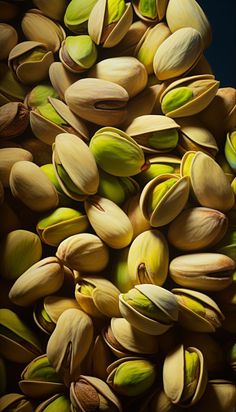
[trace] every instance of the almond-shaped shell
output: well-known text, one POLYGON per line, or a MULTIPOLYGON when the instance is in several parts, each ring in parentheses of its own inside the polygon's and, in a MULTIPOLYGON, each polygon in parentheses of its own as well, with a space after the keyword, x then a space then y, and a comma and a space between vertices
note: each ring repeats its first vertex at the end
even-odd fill
POLYGON ((183 120, 179 119, 178 122, 181 127, 181 130, 178 148, 182 154, 183 153, 189 150, 196 150, 196 151, 200 150, 210 155, 215 156, 219 150, 215 139, 212 133, 208 129, 204 127, 202 123, 198 121, 193 121, 185 119, 183 120))
POLYGON ((64 95, 67 88, 72 84, 78 80, 78 75, 76 75, 72 73, 67 70, 66 69, 61 62, 54 62, 50 65, 49 72, 49 76, 51 83, 53 87, 57 92, 61 100, 65 101, 64 95))
POLYGON ((189 179, 187 176, 180 178, 176 175, 170 174, 162 174, 151 180, 144 188, 141 194, 140 199, 140 207, 145 218, 150 221, 151 226, 156 227, 164 226, 169 223, 182 211, 186 204, 189 196, 189 179), (157 205, 151 215, 148 212, 148 205, 150 194, 158 184, 163 182, 174 177, 178 179, 176 183, 172 186, 162 198, 157 205))

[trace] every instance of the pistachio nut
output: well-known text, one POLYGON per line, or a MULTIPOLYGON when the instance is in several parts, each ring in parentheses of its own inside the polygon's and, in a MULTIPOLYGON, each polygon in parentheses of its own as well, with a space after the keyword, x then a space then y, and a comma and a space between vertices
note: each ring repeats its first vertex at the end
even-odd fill
POLYGON ((158 341, 155 335, 149 335, 147 340, 147 335, 134 327, 124 318, 112 318, 108 327, 103 331, 102 335, 104 340, 113 353, 116 357, 121 358, 138 354, 143 356, 157 353, 159 349, 158 341))
POLYGON ((150 23, 157 22, 163 19, 165 16, 168 0, 151 0, 147 2, 148 1, 142 0, 134 0, 132 1, 135 12, 139 18, 150 23))
POLYGON ((19 147, 8 147, 4 148, 0 148, 0 179, 4 187, 9 187, 9 179, 12 166, 18 161, 24 160, 27 161, 33 161, 33 157, 31 153, 29 151, 19 147))
POLYGON ((202 293, 195 291, 187 289, 176 288, 171 291, 175 296, 178 302, 179 308, 179 323, 185 328, 192 331, 197 332, 215 332, 217 328, 221 326, 224 319, 224 316, 221 311, 217 304, 208 296, 202 293))
POLYGON ((10 291, 9 296, 12 302, 20 306, 29 306, 40 298, 55 292, 60 289, 63 283, 64 279, 64 270, 62 265, 59 260, 55 257, 48 257, 39 261, 33 265, 20 276, 13 285, 10 291))
POLYGON ((189 27, 185 27, 176 31, 165 39, 158 48, 155 54, 153 62, 154 73, 159 80, 165 80, 175 78, 187 72, 195 65, 201 54, 203 49, 201 34, 193 28, 189 27))
POLYGON ((85 200, 85 209, 90 223, 94 230, 97 234, 106 244, 112 248, 116 249, 120 249, 125 247, 129 245, 132 239, 133 234, 133 230, 132 225, 128 217, 118 205, 106 198, 98 196, 93 196, 85 200))
POLYGON ((29 151, 32 155, 35 163, 39 166, 41 166, 51 162, 52 155, 52 151, 50 146, 44 143, 38 139, 33 136, 22 136, 21 143, 22 148, 29 151))
POLYGON ((235 262, 227 256, 219 253, 192 253, 194 254, 183 255, 176 257, 170 262, 169 271, 171 278, 178 284, 185 287, 206 291, 219 291, 229 286, 233 281, 233 274, 235 267, 235 262))
POLYGON ((234 410, 236 401, 236 390, 235 383, 233 382, 221 379, 217 379, 215 380, 209 380, 207 384, 205 392, 202 398, 197 405, 192 408, 192 412, 197 412, 200 410, 204 411, 205 410, 213 410, 216 412, 223 412, 228 411, 230 412, 234 410))
POLYGON ((104 278, 98 277, 88 277, 82 276, 78 281, 75 288, 75 297, 81 309, 86 313, 92 317, 97 317, 101 318, 108 317, 116 317, 116 318, 120 316, 119 305, 119 297, 120 291, 108 280, 104 278))
POLYGON ((138 235, 133 241, 130 247, 128 255, 128 276, 132 285, 146 283, 162 286, 166 279, 168 271, 169 253, 168 245, 164 235, 159 230, 153 229, 149 229, 138 235))
POLYGON ((214 79, 214 76, 210 75, 197 75, 180 79, 173 82, 168 86, 162 94, 160 99, 162 112, 169 117, 178 117, 191 116, 200 112, 208 106, 216 95, 220 83, 214 79))
POLYGON ((91 375, 104 381, 105 381, 108 375, 107 372, 107 367, 111 364, 113 360, 113 356, 111 351, 108 349, 107 345, 104 340, 100 333, 96 338, 94 342, 94 344, 91 349, 91 365, 88 370, 91 375))
POLYGON ((77 210, 70 208, 66 208, 62 207, 56 209, 39 220, 36 229, 42 241, 47 244, 54 246, 58 246, 60 242, 68 237, 79 233, 84 232, 88 229, 88 220, 86 216, 81 212, 77 210))
POLYGON ((145 399, 140 410, 140 412, 150 412, 148 411, 155 412, 181 412, 181 408, 173 404, 170 400, 166 395, 163 389, 158 389, 160 390, 155 391, 151 396, 145 399))
POLYGON ((61 100, 65 101, 64 95, 67 88, 72 84, 78 80, 78 76, 75 74, 66 70, 66 69, 61 62, 53 62, 50 66, 48 74, 50 79, 51 83, 58 94, 61 100))
POLYGON ((46 45, 48 50, 51 50, 54 54, 59 50, 61 43, 65 37, 65 33, 63 28, 59 24, 45 16, 37 9, 29 9, 24 15, 21 22, 21 27, 25 37, 27 40, 40 42, 46 45))
POLYGON ((121 57, 115 57, 103 60, 98 63, 89 71, 88 76, 92 78, 96 78, 113 82, 123 87, 127 92, 130 98, 133 97, 139 93, 146 87, 148 78, 147 72, 143 64, 138 60, 134 57, 128 56, 123 56, 121 57))
MULTIPOLYGON (((6 374, 6 367, 3 359, 1 357, 0 360, 0 396, 4 395, 6 392, 7 379, 6 374)), ((1 401, 0 403, 1 405, 1 401)))
POLYGON ((0 56, 0 60, 2 60, 7 59, 9 54, 13 47, 15 47, 18 41, 18 36, 17 32, 14 27, 8 24, 4 23, 0 23, 0 51, 1 49, 0 56))
POLYGON ((137 177, 138 182, 143 186, 144 186, 150 181, 156 177, 162 174, 179 174, 179 170, 181 162, 181 159, 175 155, 170 154, 166 155, 161 155, 159 154, 158 156, 148 158, 149 162, 147 169, 138 174, 137 177))
POLYGON ((90 14, 93 8, 97 1, 98 0, 87 0, 86 3, 82 2, 80 1, 82 0, 71 0, 68 5, 64 16, 64 22, 67 28, 71 31, 75 33, 85 33, 87 32, 88 20, 90 14))
POLYGON ((217 210, 203 207, 195 207, 186 209, 179 214, 170 224, 168 228, 168 239, 171 244, 179 250, 192 251, 198 251, 213 246, 223 238, 227 230, 228 224, 228 220, 227 216, 217 210))
POLYGON ((96 47, 89 35, 80 35, 78 36, 68 36, 62 43, 60 51, 60 59, 64 66, 69 70, 74 73, 79 73, 83 72, 87 70, 94 65, 97 59, 97 51, 96 47))
POLYGON ((97 193, 100 197, 105 197, 110 200, 119 205, 123 204, 125 200, 136 193, 140 189, 137 183, 134 179, 127 177, 118 177, 111 175, 100 169, 99 172, 99 185, 97 193))
POLYGON ((27 95, 25 99, 25 103, 27 107, 31 109, 48 103, 48 97, 58 98, 58 95, 56 91, 49 82, 45 82, 35 86, 27 95))
POLYGON ((56 327, 48 341, 47 348, 47 356, 49 361, 52 366, 62 377, 67 386, 71 381, 76 380, 79 376, 81 363, 87 354, 93 339, 93 324, 91 318, 79 309, 67 309, 62 313, 57 322, 56 327))
POLYGON ((178 133, 179 125, 172 119, 165 116, 157 115, 144 115, 136 118, 132 121, 126 130, 126 133, 134 139, 140 146, 144 151, 151 154, 167 152, 173 150, 177 145, 179 136, 178 133))
POLYGON ((20 230, 15 230, 7 234, 5 238, 2 240, 0 250, 0 259, 1 273, 4 278, 12 282, 18 278, 29 268, 34 264, 40 260, 42 255, 42 247, 41 242, 38 236, 34 233, 27 230, 18 229, 20 230))
POLYGON ((127 261, 128 257, 129 250, 129 246, 124 248, 120 249, 113 250, 112 253, 110 261, 111 261, 110 274, 111 272, 111 279, 113 283, 122 293, 126 292, 130 289, 131 289, 133 285, 129 276, 128 275, 127 261))
POLYGON ((56 255, 64 264, 74 270, 85 272, 98 272, 102 270, 106 267, 108 263, 109 255, 108 249, 106 246, 98 236, 88 233, 81 233, 69 237, 60 243, 57 250, 56 255))
POLYGON ((201 35, 205 48, 209 46, 211 42, 212 38, 211 28, 208 20, 204 12, 199 4, 194 0, 169 0, 166 12, 166 17, 167 23, 171 31, 174 32, 179 29, 185 27, 191 27, 197 30, 201 35))
POLYGON ((236 372, 236 342, 231 341, 228 345, 227 350, 227 361, 231 368, 232 368, 233 372, 236 372))
POLYGON ((43 43, 35 41, 23 41, 25 42, 18 43, 11 51, 8 58, 8 62, 9 66, 15 74, 18 80, 27 85, 42 81, 46 78, 48 74, 48 70, 51 64, 54 60, 52 52, 47 50, 47 46, 43 43))
POLYGON ((125 3, 125 0, 98 0, 94 6, 89 16, 88 23, 88 32, 93 40, 97 45, 101 45, 106 48, 114 47, 116 45, 120 42, 127 32, 132 23, 133 16, 132 7, 131 3, 125 3))
POLYGON ((42 353, 41 344, 38 339, 34 332, 26 325, 16 313, 9 309, 5 308, 0 308, 0 354, 5 358, 13 362, 22 363, 29 362, 37 356, 38 356, 42 353))
POLYGON ((3 412, 11 411, 14 412, 34 412, 34 409, 32 404, 24 395, 15 393, 10 393, 3 395, 0 399, 0 411, 3 412))
POLYGON ((4 139, 9 139, 17 137, 21 135, 26 129, 28 125, 29 121, 29 111, 23 103, 19 102, 9 102, 0 107, 0 136, 1 140, 4 139))
POLYGON ((156 377, 156 369, 155 365, 151 362, 143 358, 128 357, 116 361, 109 365, 108 370, 109 376, 108 374, 107 382, 109 385, 116 393, 130 397, 131 396, 137 396, 144 393, 152 386, 155 381, 156 377))
POLYGON ((45 398, 64 391, 65 388, 60 378, 50 364, 46 355, 41 355, 31 361, 21 373, 21 379, 19 382, 19 386, 24 395, 28 396, 31 398, 45 398))
POLYGON ((77 381, 71 383, 70 388, 71 411, 76 412, 82 411, 87 412, 92 409, 99 411, 121 412, 122 408, 121 404, 118 398, 104 381, 98 378, 91 376, 81 375, 77 381))
POLYGON ((140 207, 145 218, 149 221, 151 226, 158 227, 168 224, 182 211, 186 204, 189 196, 189 179, 187 175, 181 178, 177 175, 173 174, 161 174, 153 179, 144 187, 140 197, 140 207))
POLYGON ((104 127, 106 128, 99 129, 92 138, 90 142, 89 147, 95 157, 97 164, 106 172, 112 175, 124 177, 132 176, 138 173, 146 167, 144 155, 142 150, 136 142, 128 135, 124 132, 118 129, 109 127, 104 127))
POLYGON ((140 196, 138 193, 137 195, 129 197, 125 203, 123 207, 124 210, 130 220, 133 227, 133 240, 139 235, 145 231, 149 230, 151 227, 150 228, 150 223, 148 221, 143 215, 141 211, 139 203, 140 196))
MULTIPOLYGON (((49 295, 44 298, 36 303, 33 313, 33 317, 35 322, 40 329, 45 333, 49 335, 52 333, 61 314, 66 310, 71 308, 80 309, 80 308, 76 300, 72 298, 63 297, 61 296, 49 295)), ((65 274, 66 276, 66 271, 65 274)))
POLYGON ((178 318, 178 305, 177 300, 173 294, 167 290, 159 286, 147 284, 136 285, 136 286, 128 292, 120 295, 119 300, 120 311, 123 317, 130 322, 132 326, 149 335, 160 335, 164 333, 173 326, 174 322, 176 322, 178 318))
POLYGON ((218 253, 222 253, 228 256, 234 260, 235 262, 236 260, 236 230, 233 229, 233 226, 231 231, 229 227, 229 230, 225 236, 217 247, 217 251, 218 253))
POLYGON ((28 87, 17 81, 11 69, 4 63, 0 62, 0 104, 1 106, 12 101, 14 102, 19 101, 23 101, 28 91, 28 87))
POLYGON ((82 200, 88 196, 96 193, 99 183, 99 174, 93 154, 86 144, 76 135, 68 133, 59 133, 56 137, 53 147, 53 160, 56 176, 64 193, 71 198, 77 200, 82 200))
POLYGON ((225 156, 231 168, 235 171, 236 171, 236 129, 235 131, 229 132, 227 135, 226 141, 225 144, 225 156))
POLYGON ((113 126, 121 124, 124 120, 126 115, 126 105, 129 98, 128 94, 123 87, 110 81, 92 78, 85 78, 77 81, 67 88, 65 94, 65 100, 71 110, 80 117, 84 119, 99 125, 106 126, 108 125, 113 126))
POLYGON ((11 191, 14 197, 18 198, 30 209, 39 212, 43 212, 51 209, 57 206, 58 202, 58 196, 56 190, 53 185, 47 177, 41 170, 39 166, 29 161, 25 161, 17 161, 13 166, 11 170, 9 182, 11 191))
POLYGON ((52 412, 56 411, 65 412, 70 412, 71 410, 71 405, 70 401, 66 395, 57 394, 43 402, 39 404, 35 410, 35 412, 52 412))
POLYGON ((49 2, 46 0, 33 0, 33 2, 37 8, 41 10, 43 14, 53 19, 54 20, 62 20, 66 9, 67 4, 67 0, 52 0, 49 2))
POLYGON ((149 26, 148 23, 144 22, 145 21, 137 20, 139 21, 134 21, 129 28, 127 32, 120 42, 119 41, 118 45, 107 50, 109 52, 109 56, 115 57, 122 56, 134 56, 135 54, 136 48, 143 37, 149 26))
POLYGON ((189 347, 185 349, 183 345, 179 345, 166 356, 163 367, 163 384, 165 393, 172 403, 187 407, 196 403, 203 396, 207 383, 207 370, 205 365, 204 358, 200 350, 194 347, 189 347), (178 373, 173 374, 173 370, 178 373))
POLYGON ((205 54, 201 54, 195 66, 190 70, 189 75, 194 75, 211 74, 212 76, 213 72, 213 71, 210 64, 204 55, 205 54))
POLYGON ((211 208, 224 212, 230 210, 234 204, 234 194, 226 175, 216 161, 206 154, 200 151, 196 152, 190 151, 191 152, 186 152, 181 161, 180 174, 183 176, 189 176, 192 190, 194 196, 200 205, 211 208))

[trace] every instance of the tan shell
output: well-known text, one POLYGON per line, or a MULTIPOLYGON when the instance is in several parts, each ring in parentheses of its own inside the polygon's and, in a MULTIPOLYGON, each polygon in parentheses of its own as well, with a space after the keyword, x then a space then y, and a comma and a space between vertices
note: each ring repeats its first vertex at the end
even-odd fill
POLYGON ((8 24, 2 23, 0 25, 0 50, 1 48, 0 56, 0 60, 2 60, 7 59, 10 52, 13 47, 17 44, 18 40, 18 36, 17 32, 14 27, 8 24))
POLYGON ((127 215, 130 220, 133 227, 133 236, 132 240, 134 240, 138 235, 147 230, 151 229, 150 223, 148 221, 143 215, 140 208, 139 203, 140 195, 138 194, 134 196, 133 196, 128 199, 127 200, 123 206, 124 211, 127 215))
POLYGON ((170 262, 169 271, 172 278, 177 284, 194 289, 206 291, 216 291, 224 289, 231 284, 233 280, 232 275, 235 267, 235 263, 232 259, 225 255, 217 253, 193 253, 195 254, 182 255, 175 258, 170 262))
POLYGON ((0 149, 0 180, 4 187, 9 187, 9 179, 12 166, 18 161, 24 160, 27 161, 33 161, 33 157, 31 153, 28 151, 21 148, 16 148, 12 147, 6 148, 8 147, 0 149))
POLYGON ((157 15, 156 18, 149 18, 144 16, 139 12, 137 3, 139 3, 139 0, 133 0, 133 5, 135 12, 139 18, 150 23, 157 22, 161 20, 165 17, 166 10, 168 2, 168 0, 156 0, 157 15))
POLYGON ((118 45, 109 49, 108 48, 109 56, 113 57, 122 56, 134 56, 137 45, 139 42, 143 37, 148 29, 149 25, 145 22, 138 20, 139 21, 134 21, 129 28, 127 32, 118 45))
POLYGON ((41 10, 43 14, 55 20, 59 20, 59 21, 63 19, 64 15, 67 5, 67 1, 65 0, 51 0, 49 3, 48 0, 33 0, 33 3, 41 10))
MULTIPOLYGON (((15 407, 17 407, 17 412, 34 412, 34 410, 33 406, 30 402, 30 401, 26 399, 24 395, 15 393, 10 393, 6 394, 1 397, 0 412, 5 412, 13 407, 16 411, 15 407)), ((14 6, 11 4, 9 4, 9 6, 14 6)))
POLYGON ((191 76, 196 75, 211 74, 212 76, 213 72, 213 71, 210 65, 210 64, 204 55, 202 54, 194 67, 190 70, 189 75, 191 76))
POLYGON ((19 102, 10 102, 5 104, 0 107, 0 137, 1 141, 6 139, 7 140, 16 137, 20 136, 26 129, 28 125, 29 121, 29 111, 23 103, 19 102))
POLYGON ((50 65, 49 72, 49 77, 53 87, 57 92, 60 98, 60 99, 65 100, 64 97, 65 92, 68 87, 72 84, 78 80, 78 76, 66 70, 62 63, 60 62, 54 62, 50 65))
POLYGON ((221 379, 215 380, 209 380, 207 385, 206 390, 202 398, 196 406, 192 408, 192 412, 199 412, 199 410, 203 411, 207 411, 214 410, 214 412, 220 412, 233 411, 236 403, 236 389, 235 384, 236 383, 221 379))
POLYGON ((214 137, 210 131, 204 127, 204 125, 198 120, 192 120, 190 117, 185 119, 178 119, 178 123, 181 128, 180 138, 178 145, 178 149, 183 155, 187 151, 201 151, 211 156, 215 156, 219 150, 217 143, 214 137))
POLYGON ((140 207, 144 216, 150 221, 151 226, 156 227, 164 226, 169 223, 182 211, 186 204, 189 196, 189 178, 185 176, 184 178, 180 178, 176 175, 168 174, 163 174, 151 180, 144 188, 141 194, 140 199, 140 207), (178 180, 168 191, 163 197, 154 210, 150 216, 148 210, 149 193, 160 183, 168 179, 174 177, 178 178, 178 180))

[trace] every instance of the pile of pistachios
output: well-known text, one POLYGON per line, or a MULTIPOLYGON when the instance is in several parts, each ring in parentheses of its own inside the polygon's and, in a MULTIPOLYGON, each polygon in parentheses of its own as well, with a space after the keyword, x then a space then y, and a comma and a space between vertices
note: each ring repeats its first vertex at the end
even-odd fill
POLYGON ((236 177, 236 90, 231 87, 221 88, 204 54, 212 39, 210 23, 196 0, 106 0, 16 0, 0 2, 0 328, 0 412, 180 412, 187 408, 191 412, 236 412, 236 177))

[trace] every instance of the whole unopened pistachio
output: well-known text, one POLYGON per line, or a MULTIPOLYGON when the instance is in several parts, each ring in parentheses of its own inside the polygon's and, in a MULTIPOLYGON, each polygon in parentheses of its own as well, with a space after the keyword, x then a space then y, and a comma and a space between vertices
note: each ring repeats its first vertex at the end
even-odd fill
POLYGON ((63 42, 60 51, 60 59, 61 61, 67 69, 75 73, 83 72, 87 70, 95 64, 97 57, 97 52, 96 47, 89 35, 81 35, 79 36, 68 36, 63 42))
POLYGON ((14 27, 10 25, 5 23, 1 23, 0 26, 0 51, 1 49, 0 56, 0 60, 2 60, 7 59, 9 54, 12 49, 12 48, 16 46, 18 40, 18 36, 17 32, 14 27))
POLYGON ((64 16, 64 22, 67 28, 71 31, 75 33, 79 33, 83 34, 87 32, 88 20, 90 14, 93 8, 97 1, 98 0, 87 0, 85 4, 80 0, 71 0, 68 5, 64 16))
POLYGON ((12 166, 18 161, 24 160, 27 161, 33 161, 33 157, 30 151, 21 148, 15 147, 8 147, 4 148, 0 148, 0 179, 4 187, 9 187, 9 179, 12 166))

